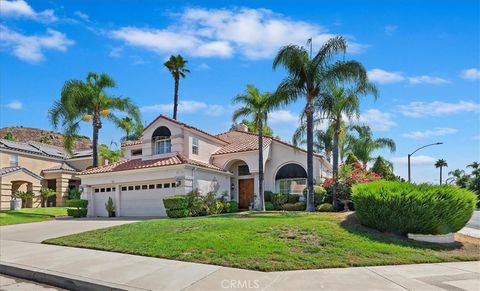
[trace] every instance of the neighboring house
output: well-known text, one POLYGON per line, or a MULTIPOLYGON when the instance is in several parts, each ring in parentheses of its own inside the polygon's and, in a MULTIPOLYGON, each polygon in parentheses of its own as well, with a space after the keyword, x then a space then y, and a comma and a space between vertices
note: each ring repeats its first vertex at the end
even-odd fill
MULTIPOLYGON (((218 196, 227 195, 227 199, 238 201, 241 208, 245 209, 252 205, 258 207, 258 165, 258 136, 248 132, 246 126, 242 124, 235 130, 216 135, 212 135, 194 127, 160 115, 144 129, 140 140, 127 142, 122 145, 126 159, 118 162, 84 171, 81 174, 83 192, 82 197, 89 200, 88 216, 107 216, 105 204, 109 197, 113 198, 117 216, 166 216, 162 198, 170 195, 179 194, 183 195, 197 188, 202 194, 213 191, 218 196)), ((285 142, 264 136, 264 147, 265 191, 271 191, 301 194, 306 185, 306 152, 285 142)), ((318 182, 331 173, 331 165, 319 155, 314 155, 314 178, 318 182)))
POLYGON ((63 148, 38 142, 16 142, 0 139, 0 209, 9 209, 12 194, 18 191, 33 191, 35 197, 22 207, 39 207, 41 201, 39 192, 42 187, 47 187, 56 191, 58 195, 51 197, 48 201, 48 205, 53 206, 62 206, 69 190, 80 185, 80 180, 77 175, 80 171, 84 170, 92 165, 92 150, 75 151, 73 155, 69 155, 63 148))

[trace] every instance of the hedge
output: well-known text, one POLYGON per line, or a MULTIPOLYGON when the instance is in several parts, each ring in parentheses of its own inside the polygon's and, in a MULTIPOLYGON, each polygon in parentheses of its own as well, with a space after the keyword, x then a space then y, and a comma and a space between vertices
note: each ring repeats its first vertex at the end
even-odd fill
POLYGON ((166 212, 167 212, 167 216, 171 218, 181 218, 190 216, 190 211, 187 209, 167 209, 166 212))
POLYGON ((269 191, 264 191, 264 201, 267 202, 272 202, 272 197, 274 194, 273 192, 269 191))
POLYGON ((274 193, 272 196, 272 201, 271 201, 275 210, 281 210, 283 204, 287 203, 288 197, 288 195, 286 194, 278 193, 274 193))
POLYGON ((287 197, 287 203, 295 203, 299 202, 300 198, 300 195, 294 194, 289 194, 287 197))
MULTIPOLYGON (((320 185, 314 185, 314 205, 317 206, 325 202, 325 199, 327 195, 327 191, 320 185)), ((307 200, 307 193, 308 189, 306 187, 303 192, 304 199, 305 203, 307 200)))
POLYGON ((265 209, 266 211, 270 211, 274 210, 274 206, 272 202, 266 201, 265 204, 265 209))
POLYGON ((66 206, 69 207, 83 208, 87 208, 88 204, 88 200, 80 199, 72 199, 70 200, 66 200, 66 206))
POLYGON ((166 209, 186 209, 188 206, 188 200, 186 196, 174 195, 176 196, 170 196, 163 199, 163 202, 166 209))
POLYGON ((72 216, 76 218, 85 217, 87 216, 87 209, 85 208, 68 208, 67 210, 67 214, 68 216, 72 216))
POLYGON ((333 212, 334 210, 333 205, 329 203, 324 203, 320 204, 317 208, 316 207, 317 211, 322 212, 333 212))
POLYGON ((457 231, 464 227, 471 217, 476 206, 477 198, 473 192, 450 185, 436 186, 427 184, 417 185, 404 182, 382 181, 358 184, 353 187, 352 197, 358 219, 363 225, 383 231, 405 234, 409 233, 418 234, 444 234, 457 231))
POLYGON ((226 205, 225 209, 227 213, 234 213, 239 211, 239 207, 238 202, 234 201, 229 201, 225 203, 226 205))
POLYGON ((306 209, 306 205, 305 202, 298 202, 296 203, 286 203, 282 205, 282 210, 289 211, 303 211, 306 209))

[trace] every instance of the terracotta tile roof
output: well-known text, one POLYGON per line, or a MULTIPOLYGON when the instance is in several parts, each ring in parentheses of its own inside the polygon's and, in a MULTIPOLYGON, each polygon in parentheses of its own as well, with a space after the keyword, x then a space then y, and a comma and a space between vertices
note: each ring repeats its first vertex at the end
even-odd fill
MULTIPOLYGON (((258 150, 258 135, 251 133, 244 132, 232 130, 228 132, 224 133, 218 135, 219 138, 229 143, 215 152, 214 155, 226 154, 233 153, 249 151, 258 150)), ((264 149, 270 145, 272 141, 272 137, 263 137, 263 145, 264 149)))
POLYGON ((145 127, 144 131, 149 127, 154 124, 157 120, 161 118, 177 124, 186 128, 192 129, 193 130, 204 134, 209 136, 222 142, 226 142, 218 136, 213 135, 209 133, 187 124, 183 123, 164 115, 160 115, 156 118, 149 124, 145 127))
POLYGON ((171 157, 148 160, 136 159, 128 160, 124 160, 107 165, 89 169, 84 171, 79 174, 84 175, 101 173, 116 172, 130 170, 168 166, 185 164, 197 166, 215 170, 220 171, 224 171, 224 170, 211 164, 206 163, 189 159, 179 154, 171 157))
POLYGON ((127 146, 129 146, 141 144, 143 143, 143 140, 128 140, 130 141, 126 141, 121 144, 122 147, 127 146))

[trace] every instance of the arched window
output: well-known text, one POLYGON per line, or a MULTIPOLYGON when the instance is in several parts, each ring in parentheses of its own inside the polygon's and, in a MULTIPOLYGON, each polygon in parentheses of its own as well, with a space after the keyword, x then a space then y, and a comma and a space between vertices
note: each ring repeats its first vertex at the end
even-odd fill
POLYGON ((302 194, 302 193, 306 186, 306 182, 307 174, 304 168, 297 164, 291 163, 283 166, 279 169, 275 176, 277 191, 281 193, 292 194, 302 194))
POLYGON ((171 134, 170 130, 166 127, 164 126, 160 126, 162 127, 157 128, 152 135, 152 140, 154 144, 154 153, 157 154, 163 154, 170 153, 171 151, 171 134))

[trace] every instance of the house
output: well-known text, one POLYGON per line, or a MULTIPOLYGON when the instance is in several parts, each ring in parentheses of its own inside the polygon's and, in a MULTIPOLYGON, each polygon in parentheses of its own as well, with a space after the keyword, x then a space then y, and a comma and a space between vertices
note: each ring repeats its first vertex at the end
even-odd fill
POLYGON ((66 152, 63 148, 34 141, 26 142, 16 142, 0 139, 0 209, 10 209, 10 201, 13 193, 20 191, 33 191, 35 197, 23 207, 39 207, 41 203, 39 192, 42 187, 47 187, 56 191, 57 195, 49 198, 47 204, 50 206, 62 206, 67 196, 69 189, 80 186, 80 180, 77 174, 92 165, 92 150, 87 150, 75 151, 72 156, 66 152))
MULTIPOLYGON (((109 197, 113 198, 117 216, 165 216, 166 212, 163 205, 163 198, 170 195, 178 194, 183 195, 197 188, 202 193, 214 192, 219 197, 226 194, 227 199, 238 201, 240 208, 248 209, 250 205, 258 206, 258 165, 258 136, 248 132, 247 127, 241 123, 236 129, 225 133, 213 135, 194 127, 160 115, 144 129, 140 140, 127 142, 122 145, 124 152, 124 159, 118 162, 84 171, 80 174, 82 182, 82 197, 89 200, 88 216, 107 216, 105 205, 109 197)), ((263 137, 265 191, 271 191, 301 194, 306 185, 306 164, 307 156, 304 150, 274 138, 263 137)), ((331 165, 319 155, 315 154, 313 163, 315 180, 319 182, 331 173, 331 165)))

